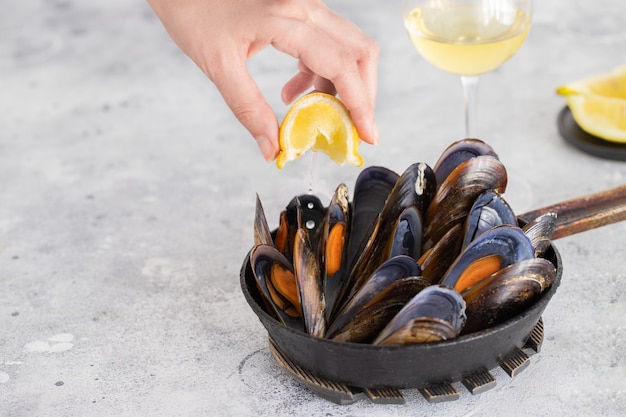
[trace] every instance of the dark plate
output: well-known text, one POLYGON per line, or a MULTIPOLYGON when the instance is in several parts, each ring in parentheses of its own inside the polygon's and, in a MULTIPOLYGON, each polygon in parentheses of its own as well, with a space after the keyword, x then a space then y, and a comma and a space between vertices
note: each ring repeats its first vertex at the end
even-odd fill
POLYGON ((603 158, 615 160, 626 161, 626 144, 616 143, 599 138, 584 131, 576 122, 569 107, 565 106, 559 113, 557 120, 558 128, 561 135, 567 142, 586 153, 603 158))
POLYGON ((562 261, 555 247, 551 246, 545 256, 557 267, 557 274, 553 284, 532 307, 508 321, 485 330, 466 335, 447 341, 406 346, 377 346, 365 344, 337 342, 313 337, 286 327, 265 312, 261 306, 261 299, 249 263, 249 256, 244 260, 240 275, 240 283, 247 302, 258 317, 279 350, 294 363, 313 374, 334 381, 361 388, 421 388, 445 382, 456 382, 477 372, 490 370, 499 366, 501 360, 522 347, 560 283, 562 272, 562 261))

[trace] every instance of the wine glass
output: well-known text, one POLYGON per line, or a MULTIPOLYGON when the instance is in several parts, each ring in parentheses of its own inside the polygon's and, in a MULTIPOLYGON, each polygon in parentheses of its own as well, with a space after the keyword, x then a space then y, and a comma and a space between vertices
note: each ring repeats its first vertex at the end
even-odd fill
POLYGON ((465 130, 466 137, 473 137, 474 133, 476 98, 479 76, 499 67, 516 53, 525 40, 531 26, 532 0, 404 0, 404 24, 412 42, 420 54, 432 64, 443 70, 460 76, 464 92, 465 130))

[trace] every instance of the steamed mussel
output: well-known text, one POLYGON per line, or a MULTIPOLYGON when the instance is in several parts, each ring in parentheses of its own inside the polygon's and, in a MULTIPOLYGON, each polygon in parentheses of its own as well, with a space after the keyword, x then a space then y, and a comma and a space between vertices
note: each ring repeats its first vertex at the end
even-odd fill
POLYGON ((493 326, 513 317, 531 306, 555 280, 556 267, 541 257, 554 229, 555 214, 549 213, 521 228, 513 211, 503 197, 507 182, 506 169, 491 146, 478 139, 465 139, 449 145, 432 168, 424 162, 412 164, 401 175, 383 167, 373 166, 360 171, 350 203, 348 186, 339 184, 326 208, 314 195, 295 196, 280 214, 278 228, 270 229, 258 194, 254 226, 255 244, 250 255, 251 269, 266 312, 288 327, 319 337, 344 342, 401 345, 445 340, 493 326))

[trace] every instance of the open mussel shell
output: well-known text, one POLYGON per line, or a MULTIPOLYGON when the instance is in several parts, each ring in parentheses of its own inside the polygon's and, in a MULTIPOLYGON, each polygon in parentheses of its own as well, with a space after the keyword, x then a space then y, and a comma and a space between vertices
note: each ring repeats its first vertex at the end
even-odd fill
POLYGON ((251 267, 251 271, 256 287, 262 299, 262 304, 266 306, 269 311, 273 312, 278 320, 285 325, 291 328, 304 331, 304 324, 294 270, 288 259, 273 246, 266 244, 258 244, 252 249, 249 256, 251 267))
MULTIPOLYGON (((360 343, 371 343, 385 326, 402 308, 413 296, 430 284, 425 278, 418 276, 410 276, 397 279, 381 290, 370 299, 354 301, 364 301, 359 305, 355 305, 351 311, 346 312, 346 317, 350 320, 343 320, 337 324, 337 330, 330 328, 327 337, 337 341, 360 343)), ((361 292, 368 289, 364 287, 361 292)))
MULTIPOLYGON (((408 167, 398 179, 388 197, 380 214, 375 221, 372 233, 359 256, 354 261, 354 265, 350 266, 349 285, 351 291, 356 291, 361 287, 363 279, 367 279, 379 265, 391 256, 391 251, 395 246, 387 244, 393 241, 396 234, 401 235, 403 228, 398 223, 403 219, 412 225, 404 230, 419 233, 419 236, 412 235, 413 242, 421 241, 422 229, 422 216, 430 202, 435 192, 436 185, 433 171, 426 163, 414 163, 408 167), (414 214, 410 214, 412 209, 414 214)), ((413 250, 419 249, 414 244, 413 250)))
MULTIPOLYGON (((297 230, 300 225, 306 228, 311 242, 312 247, 317 247, 323 228, 324 220, 326 216, 327 210, 318 197, 311 194, 305 194, 294 197, 285 208, 280 214, 280 225, 274 233, 274 246, 286 256, 291 262, 293 253, 297 230)), ((263 212, 262 207, 258 201, 255 217, 255 241, 257 238, 257 225, 263 212)))
POLYGON ((479 235, 492 228, 501 225, 516 225, 516 217, 511 207, 501 195, 493 190, 487 190, 478 196, 469 211, 465 224, 464 236, 462 246, 464 248, 477 238, 479 235))
POLYGON ((499 159, 497 154, 491 146, 482 140, 474 138, 468 138, 453 143, 443 151, 433 168, 436 178, 438 184, 442 184, 444 181, 456 167, 465 161, 474 157, 484 155, 492 156, 497 159, 499 159))
POLYGON ((256 196, 255 216, 254 221, 254 241, 255 245, 260 245, 262 244, 274 246, 273 238, 270 230, 262 203, 258 194, 256 196))
POLYGON ((394 187, 400 176, 395 172, 387 168, 380 166, 372 166, 366 168, 360 173, 355 182, 353 200, 352 205, 353 209, 351 231, 348 252, 348 261, 351 263, 363 249, 377 219, 384 207, 385 203, 394 187))
POLYGON ((463 229, 462 224, 458 223, 451 227, 445 235, 431 248, 422 254, 418 261, 422 269, 422 275, 432 283, 438 283, 456 258, 460 250, 461 238, 463 234, 463 229))
POLYGON ((404 255, 398 255, 387 260, 378 268, 356 294, 340 309, 329 327, 326 337, 338 340, 357 342, 370 342, 391 319, 414 295, 427 286, 429 282, 420 276, 421 271, 416 261, 411 257, 404 255))
POLYGON ((460 332, 466 320, 465 311, 466 303, 458 292, 448 287, 431 285, 415 295, 387 325, 373 342, 375 344, 393 345, 397 344, 402 345, 432 342, 446 340, 456 337, 460 332))
POLYGON ((463 329, 463 333, 471 333, 494 325, 514 316, 532 304, 545 290, 551 286, 556 274, 556 269, 550 261, 542 258, 530 258, 514 264, 500 270, 464 291, 461 294, 466 302, 467 321, 463 329))
POLYGON ((523 230, 525 234, 529 237, 535 249, 535 255, 540 257, 543 252, 550 244, 556 227, 557 215, 555 212, 548 212, 536 218, 524 225, 523 230))
POLYGON ((451 265, 441 280, 440 284, 462 291, 492 273, 517 262, 534 257, 534 249, 531 241, 520 227, 509 225, 499 225, 485 232, 467 246, 451 265))
POLYGON ((357 387, 368 388, 392 387, 397 388, 420 388, 437 383, 458 381, 473 373, 498 367, 502 358, 523 347, 530 333, 559 286, 562 273, 562 261, 556 248, 550 243, 542 256, 554 265, 556 272, 552 285, 527 309, 502 323, 483 330, 459 336, 450 340, 421 344, 388 346, 341 342, 311 336, 283 325, 264 310, 262 298, 256 286, 248 257, 244 260, 240 275, 242 290, 248 303, 265 328, 276 347, 295 364, 318 376, 357 387))
POLYGON ((310 238, 311 230, 305 226, 303 217, 302 208, 297 203, 297 228, 294 240, 293 259, 293 268, 297 285, 302 312, 302 315, 307 333, 317 337, 323 337, 326 331, 326 302, 321 272, 319 266, 319 262, 310 238))

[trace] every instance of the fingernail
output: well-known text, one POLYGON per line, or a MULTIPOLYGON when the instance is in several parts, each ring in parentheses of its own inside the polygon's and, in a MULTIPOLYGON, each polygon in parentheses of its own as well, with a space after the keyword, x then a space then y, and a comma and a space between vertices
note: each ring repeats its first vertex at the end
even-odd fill
POLYGON ((265 136, 259 136, 255 138, 255 139, 260 150, 263 156, 267 162, 271 162, 274 158, 274 148, 272 144, 269 139, 265 136))

